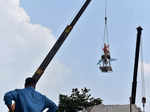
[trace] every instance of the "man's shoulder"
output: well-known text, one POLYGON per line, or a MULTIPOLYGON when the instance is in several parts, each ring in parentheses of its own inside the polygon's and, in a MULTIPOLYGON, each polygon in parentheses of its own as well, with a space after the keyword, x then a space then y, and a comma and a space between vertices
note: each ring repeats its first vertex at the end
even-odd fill
POLYGON ((45 100, 45 95, 44 95, 37 91, 33 88, 25 88, 23 89, 16 89, 15 91, 19 94, 26 94, 27 96, 32 94, 33 95, 39 99, 43 98, 42 99, 44 98, 45 100))
POLYGON ((25 90, 23 89, 14 89, 13 91, 17 93, 19 93, 25 90))
POLYGON ((17 89, 13 90, 14 92, 19 93, 26 93, 27 92, 26 88, 21 88, 23 89, 17 89))
POLYGON ((34 91, 40 96, 45 97, 45 95, 44 95, 38 91, 36 90, 34 91))
POLYGON ((15 95, 19 93, 19 91, 23 90, 21 89, 15 89, 10 91, 9 91, 5 93, 5 96, 8 96, 14 94, 12 95, 16 94, 15 95))
POLYGON ((16 89, 13 91, 19 92, 24 90, 24 88, 22 89, 16 89))
POLYGON ((24 88, 26 89, 21 89, 21 91, 25 91, 23 90, 27 91, 25 90, 30 91, 35 94, 42 97, 45 97, 45 95, 44 95, 38 91, 33 88, 24 88))

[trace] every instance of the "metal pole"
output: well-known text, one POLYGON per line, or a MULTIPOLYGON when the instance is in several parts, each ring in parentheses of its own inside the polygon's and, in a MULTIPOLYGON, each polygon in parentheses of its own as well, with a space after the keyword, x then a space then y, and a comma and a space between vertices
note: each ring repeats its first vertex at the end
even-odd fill
POLYGON ((64 42, 67 37, 73 28, 74 26, 77 22, 87 7, 91 1, 92 0, 86 0, 86 1, 82 7, 73 20, 69 26, 68 24, 56 42, 50 51, 47 55, 44 60, 36 71, 33 75, 33 79, 34 77, 36 84, 35 82, 35 87, 37 83, 40 78, 43 74, 45 70, 53 58, 56 54, 59 49, 64 42))
POLYGON ((131 100, 131 96, 130 99, 130 107, 129 112, 132 112, 132 107, 131 100))
POLYGON ((133 80, 132 87, 131 100, 131 105, 134 104, 135 104, 136 100, 136 95, 137 81, 137 77, 138 65, 139 55, 140 49, 140 45, 142 30, 143 30, 142 27, 139 26, 137 29, 137 36, 136 47, 135 58, 134 69, 133 80))

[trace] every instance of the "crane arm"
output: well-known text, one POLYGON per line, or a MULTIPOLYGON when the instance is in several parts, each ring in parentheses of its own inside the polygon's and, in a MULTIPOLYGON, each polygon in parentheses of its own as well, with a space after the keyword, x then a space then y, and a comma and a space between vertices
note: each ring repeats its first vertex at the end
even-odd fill
POLYGON ((53 58, 56 54, 59 49, 66 39, 69 34, 72 30, 74 26, 77 22, 87 7, 91 1, 92 0, 86 0, 86 1, 77 14, 71 23, 71 24, 66 26, 66 27, 56 42, 52 48, 43 61, 39 67, 33 75, 32 78, 36 79, 35 80, 35 87, 37 83, 40 78, 43 74, 45 70, 53 58))

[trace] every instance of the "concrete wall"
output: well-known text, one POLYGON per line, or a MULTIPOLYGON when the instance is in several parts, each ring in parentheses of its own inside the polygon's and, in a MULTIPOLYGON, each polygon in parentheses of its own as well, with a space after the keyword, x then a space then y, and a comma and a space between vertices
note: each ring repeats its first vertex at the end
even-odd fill
MULTIPOLYGON (((102 105, 98 105, 91 108, 87 111, 82 111, 85 112, 130 112, 130 105, 106 105, 100 104, 102 105)), ((141 109, 137 108, 137 106, 136 105, 132 105, 132 112, 141 112, 141 109)))

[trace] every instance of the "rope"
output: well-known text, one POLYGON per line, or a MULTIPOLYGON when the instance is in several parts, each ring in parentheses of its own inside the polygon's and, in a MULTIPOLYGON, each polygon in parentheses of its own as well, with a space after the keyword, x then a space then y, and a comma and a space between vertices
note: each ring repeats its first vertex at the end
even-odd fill
POLYGON ((146 101, 145 92, 145 83, 144 74, 144 70, 143 57, 143 39, 141 39, 141 44, 140 49, 141 51, 140 55, 141 53, 141 73, 142 87, 142 100, 143 108, 143 112, 145 112, 145 105, 146 101))
POLYGON ((109 45, 109 41, 108 37, 109 37, 108 31, 107 20, 108 22, 107 11, 107 6, 108 8, 107 2, 109 1, 105 0, 105 19, 104 17, 105 22, 104 33, 104 44, 105 42, 108 46, 109 45))
POLYGON ((109 1, 105 0, 105 17, 107 17, 107 2, 109 1))
POLYGON ((142 45, 143 47, 143 42, 141 40, 141 73, 142 87, 142 96, 145 96, 145 83, 144 74, 144 70, 143 57, 143 49, 142 45))

